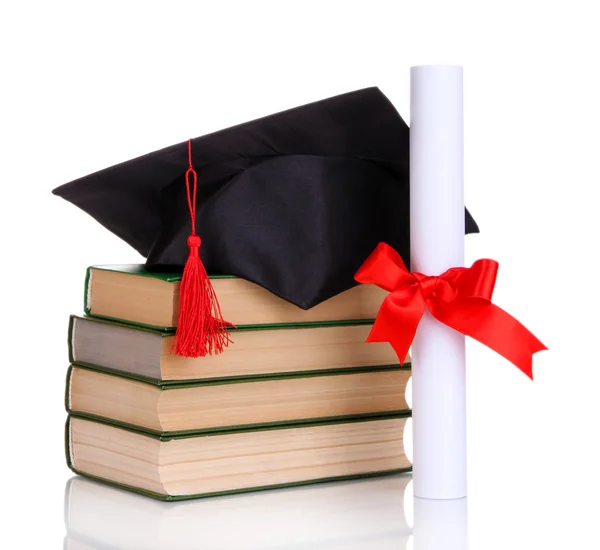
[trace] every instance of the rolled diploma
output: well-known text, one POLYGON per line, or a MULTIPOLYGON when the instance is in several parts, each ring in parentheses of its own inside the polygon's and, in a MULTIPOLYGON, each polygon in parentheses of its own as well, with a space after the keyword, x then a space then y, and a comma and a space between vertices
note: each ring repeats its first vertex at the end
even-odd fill
MULTIPOLYGON (((430 275, 440 275, 449 268, 463 266, 465 220, 463 174, 463 111, 462 66, 418 66, 411 68, 410 179, 411 270, 430 275)), ((413 438, 413 467, 414 493, 416 497, 434 499, 454 499, 466 497, 465 337, 434 319, 427 311, 420 323, 412 346, 413 438)))

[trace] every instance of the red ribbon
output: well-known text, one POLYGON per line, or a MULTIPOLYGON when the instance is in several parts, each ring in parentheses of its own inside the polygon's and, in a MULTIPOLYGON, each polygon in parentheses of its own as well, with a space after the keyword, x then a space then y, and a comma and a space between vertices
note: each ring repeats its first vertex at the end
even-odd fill
POLYGON ((475 339, 492 349, 510 361, 532 379, 532 357, 534 353, 547 349, 528 329, 512 316, 491 302, 499 263, 488 259, 477 260, 470 268, 451 268, 439 276, 429 276, 416 272, 409 272, 399 254, 387 244, 381 242, 356 273, 355 278, 360 283, 376 285, 390 292, 383 302, 367 341, 372 342, 390 342, 402 363, 406 357, 420 321, 426 309, 439 321, 462 333, 475 339))

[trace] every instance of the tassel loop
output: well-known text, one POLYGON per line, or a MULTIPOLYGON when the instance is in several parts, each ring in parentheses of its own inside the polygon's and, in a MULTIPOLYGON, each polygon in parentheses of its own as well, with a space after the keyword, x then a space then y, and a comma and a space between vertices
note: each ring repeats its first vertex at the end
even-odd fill
POLYGON ((180 285, 180 303, 178 323, 174 342, 170 352, 181 356, 190 357, 201 357, 222 353, 231 340, 228 330, 230 324, 223 320, 222 315, 216 294, 200 257, 199 251, 202 239, 196 234, 196 207, 197 175, 192 164, 191 139, 188 143, 189 166, 185 175, 186 189, 191 221, 191 233, 187 241, 189 249, 189 254, 184 268, 180 285), (194 183, 190 186, 190 175, 194 183))

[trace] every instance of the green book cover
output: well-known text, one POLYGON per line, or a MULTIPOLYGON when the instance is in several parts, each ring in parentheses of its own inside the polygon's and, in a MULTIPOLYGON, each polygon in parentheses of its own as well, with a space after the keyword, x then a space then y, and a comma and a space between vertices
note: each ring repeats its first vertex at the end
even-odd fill
MULTIPOLYGON (((413 471, 411 467, 381 471, 306 480, 262 486, 243 488, 218 492, 187 495, 165 495, 141 488, 123 484, 104 478, 88 474, 77 469, 73 464, 72 457, 70 434, 70 424, 71 418, 78 418, 89 419, 73 414, 67 418, 65 429, 65 451, 67 466, 76 474, 116 487, 131 491, 164 501, 178 501, 232 494, 236 494, 306 485, 326 482, 365 478, 395 474, 413 471)), ((298 427, 296 426, 278 426, 263 426, 259 428, 238 428, 224 432, 203 434, 188 434, 164 436, 142 432, 131 427, 121 426, 116 427, 146 437, 152 438, 162 442, 193 437, 217 437, 221 435, 229 435, 239 433, 272 430, 283 430, 298 427)), ((338 419, 321 422, 306 423, 302 427, 308 427, 320 425, 330 425, 388 419, 406 418, 411 416, 411 412, 402 412, 371 419, 367 418, 343 419, 338 419)), ((99 423, 113 425, 99 420, 92 420, 99 423)))
MULTIPOLYGON (((182 272, 151 272, 146 270, 143 264, 117 264, 113 265, 95 265, 88 267, 87 274, 88 278, 90 269, 94 269, 124 273, 159 279, 168 282, 175 282, 181 280, 182 272)), ((209 275, 209 279, 234 279, 238 277, 231 275, 215 275, 209 275)))

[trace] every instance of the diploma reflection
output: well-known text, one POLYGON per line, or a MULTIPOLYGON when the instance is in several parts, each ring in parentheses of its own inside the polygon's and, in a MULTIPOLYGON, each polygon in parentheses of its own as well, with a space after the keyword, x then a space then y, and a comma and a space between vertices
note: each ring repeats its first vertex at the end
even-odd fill
POLYGON ((76 477, 68 482, 65 496, 66 550, 157 550, 284 549, 405 550, 412 534, 405 513, 405 501, 411 505, 409 474, 378 478, 325 484, 180 502, 161 502, 76 477))
POLYGON ((437 500, 414 498, 414 550, 467 550, 467 499, 437 500))

